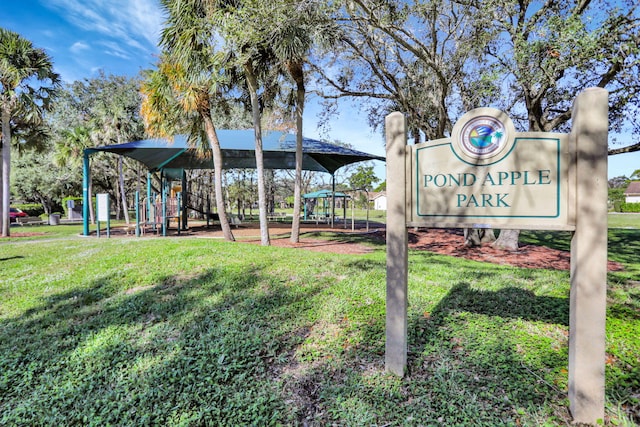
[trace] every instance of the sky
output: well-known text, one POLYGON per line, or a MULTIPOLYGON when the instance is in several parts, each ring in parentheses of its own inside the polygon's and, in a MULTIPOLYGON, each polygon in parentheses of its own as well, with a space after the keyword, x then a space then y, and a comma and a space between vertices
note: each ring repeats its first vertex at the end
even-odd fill
MULTIPOLYGON (((2 12, 0 16, 0 27, 12 30, 33 42, 36 47, 44 48, 53 59, 55 69, 66 82, 95 77, 101 69, 107 74, 134 76, 144 69, 152 68, 159 52, 157 42, 164 20, 157 0, 2 0, 2 12)), ((340 115, 332 119, 329 132, 318 129, 320 107, 316 99, 310 98, 305 109, 303 134, 307 137, 332 141, 336 140, 351 144, 355 149, 380 156, 385 156, 384 139, 380 131, 373 132, 366 122, 365 116, 354 102, 344 101, 339 109, 340 115)), ((640 167, 640 152, 609 156, 609 177, 629 176, 640 167)), ((373 161, 375 173, 381 180, 385 179, 384 162, 373 161)), ((631 140, 623 136, 620 140, 631 140)))
MULTIPOLYGON (((144 69, 153 68, 159 52, 157 42, 164 19, 157 0, 2 0, 2 12, 0 16, 0 27, 12 30, 33 42, 36 47, 44 48, 52 58, 56 72, 67 82, 94 77, 102 70, 107 74, 134 76, 144 69)), ((303 133, 305 137, 350 143, 355 149, 368 153, 385 156, 383 135, 379 132, 373 133, 366 123, 364 114, 360 114, 349 102, 345 102, 340 115, 334 118, 328 132, 318 128, 320 108, 318 101, 310 98, 305 109, 303 133)), ((381 180, 385 179, 385 162, 373 161, 375 173, 381 180)))

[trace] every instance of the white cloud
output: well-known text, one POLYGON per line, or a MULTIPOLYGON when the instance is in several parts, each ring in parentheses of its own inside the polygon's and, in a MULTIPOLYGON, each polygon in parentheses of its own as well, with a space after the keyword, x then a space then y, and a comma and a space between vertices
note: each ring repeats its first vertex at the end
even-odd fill
POLYGON ((81 41, 77 41, 79 42, 75 42, 70 48, 70 51, 75 54, 77 54, 83 51, 90 49, 89 45, 81 41))
POLYGON ((117 57, 124 59, 129 59, 132 57, 127 50, 122 48, 120 44, 113 42, 103 41, 99 43, 107 49, 103 51, 104 53, 117 57))
POLYGON ((123 50, 137 50, 143 52, 155 51, 163 19, 164 21, 158 0, 49 0, 48 5, 60 11, 62 16, 73 25, 83 30, 98 34, 100 38, 123 46, 118 49, 111 49, 111 53, 123 57, 123 50))

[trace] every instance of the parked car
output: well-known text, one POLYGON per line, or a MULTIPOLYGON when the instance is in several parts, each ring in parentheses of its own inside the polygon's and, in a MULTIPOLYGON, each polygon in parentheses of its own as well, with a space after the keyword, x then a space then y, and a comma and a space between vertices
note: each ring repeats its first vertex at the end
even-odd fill
POLYGON ((11 207, 10 210, 10 222, 16 222, 16 218, 21 217, 26 217, 29 215, 28 214, 20 210, 21 209, 11 207))

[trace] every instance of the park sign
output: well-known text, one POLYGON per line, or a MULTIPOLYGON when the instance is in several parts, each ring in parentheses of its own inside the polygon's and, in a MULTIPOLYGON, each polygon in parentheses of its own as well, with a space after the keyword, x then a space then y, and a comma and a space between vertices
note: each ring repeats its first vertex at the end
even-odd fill
POLYGON ((503 227, 507 225, 520 226, 525 225, 535 228, 565 229, 569 223, 569 205, 568 190, 570 157, 568 135, 562 134, 531 132, 527 133, 517 133, 511 120, 504 112, 491 108, 478 108, 467 113, 455 124, 451 137, 408 146, 412 181, 408 223, 415 226, 422 225, 452 227, 503 227))
POLYGON ((605 334, 607 273, 607 202, 608 92, 600 88, 590 88, 577 95, 573 105, 571 133, 567 134, 547 133, 517 133, 507 115, 497 110, 485 108, 470 111, 457 122, 450 138, 407 146, 407 124, 402 112, 392 113, 385 118, 386 143, 387 209, 386 241, 387 253, 385 369, 402 377, 407 366, 408 290, 409 249, 407 228, 412 227, 486 227, 572 231, 569 308, 568 391, 570 410, 576 423, 595 424, 604 419, 605 380, 605 334))

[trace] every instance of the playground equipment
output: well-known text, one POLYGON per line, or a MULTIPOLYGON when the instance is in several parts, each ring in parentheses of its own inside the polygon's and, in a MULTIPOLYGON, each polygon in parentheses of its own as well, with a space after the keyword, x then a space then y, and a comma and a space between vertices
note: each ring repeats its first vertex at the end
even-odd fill
POLYGON ((346 202, 352 197, 344 193, 328 190, 321 190, 311 193, 303 194, 304 206, 304 220, 314 220, 317 222, 325 222, 330 224, 333 228, 334 221, 340 218, 331 212, 335 213, 336 199, 342 199, 343 214, 342 218, 346 219, 346 202), (315 200, 315 203, 306 203, 311 200, 315 200))
MULTIPOLYGON (((90 176, 89 157, 96 152, 109 152, 123 155, 141 162, 150 172, 160 172, 163 177, 174 175, 178 170, 184 178, 184 169, 213 169, 212 156, 203 156, 201 151, 189 143, 186 135, 176 135, 169 139, 150 139, 100 147, 93 147, 84 150, 83 161, 83 235, 89 235, 89 200, 90 176)), ((303 170, 312 170, 331 174, 332 188, 335 193, 335 172, 343 166, 361 161, 376 160, 384 161, 384 157, 369 154, 334 144, 303 137, 303 170)), ((223 169, 242 168, 255 168, 255 136, 252 130, 226 130, 220 129, 218 133, 223 155, 223 169)), ((263 133, 264 168, 269 169, 294 169, 296 164, 296 135, 274 131, 263 133)), ((182 213, 182 227, 186 229, 186 214, 182 213)), ((187 199, 181 206, 185 213, 185 205, 189 204, 187 199)), ((151 200, 149 184, 147 196, 151 200)), ((183 181, 182 188, 186 188, 183 181)))

